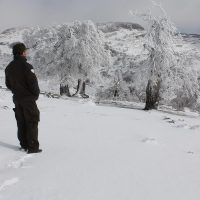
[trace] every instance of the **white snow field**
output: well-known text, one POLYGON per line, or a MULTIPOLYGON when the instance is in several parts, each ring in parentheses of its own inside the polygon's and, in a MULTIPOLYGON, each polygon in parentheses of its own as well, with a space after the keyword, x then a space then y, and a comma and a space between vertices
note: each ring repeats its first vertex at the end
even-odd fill
POLYGON ((146 112, 141 110, 120 108, 104 106, 98 106, 90 102, 56 99, 51 99, 41 96, 38 103, 41 113, 41 121, 39 127, 39 138, 43 152, 40 154, 33 154, 29 155, 18 150, 18 142, 16 136, 16 124, 12 109, 13 105, 11 99, 11 95, 8 91, 0 90, 0 200, 200 200, 200 126, 199 114, 189 113, 185 115, 176 115, 165 112, 157 111, 146 112))

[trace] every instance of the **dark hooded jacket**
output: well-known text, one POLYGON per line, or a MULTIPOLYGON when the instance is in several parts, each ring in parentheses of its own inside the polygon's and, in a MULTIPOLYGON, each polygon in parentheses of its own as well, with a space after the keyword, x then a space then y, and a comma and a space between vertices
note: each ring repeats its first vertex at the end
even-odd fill
POLYGON ((12 62, 6 67, 5 72, 6 84, 7 88, 11 90, 13 94, 13 100, 16 101, 20 101, 26 99, 28 99, 37 100, 39 96, 40 90, 38 85, 38 81, 33 69, 32 65, 28 64, 26 58, 22 56, 16 56, 12 62))

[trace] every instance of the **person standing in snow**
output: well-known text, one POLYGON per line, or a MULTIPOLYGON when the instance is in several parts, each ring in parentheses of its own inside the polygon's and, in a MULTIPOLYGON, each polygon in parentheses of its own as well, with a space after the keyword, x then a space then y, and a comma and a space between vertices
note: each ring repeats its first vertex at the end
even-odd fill
POLYGON ((7 88, 12 91, 13 95, 13 101, 15 106, 14 110, 18 128, 18 138, 22 149, 23 149, 29 153, 38 153, 42 151, 39 147, 38 136, 38 123, 40 120, 40 113, 36 103, 36 101, 39 97, 40 90, 38 84, 37 78, 34 72, 33 66, 29 64, 26 59, 27 55, 27 50, 26 46, 22 43, 18 43, 13 46, 13 52, 14 60, 6 67, 5 72, 5 80, 7 88))

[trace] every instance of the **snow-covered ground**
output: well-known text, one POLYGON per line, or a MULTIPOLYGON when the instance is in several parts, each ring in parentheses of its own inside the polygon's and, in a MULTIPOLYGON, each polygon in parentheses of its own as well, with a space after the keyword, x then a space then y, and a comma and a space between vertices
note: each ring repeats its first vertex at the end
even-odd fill
POLYGON ((0 200, 64 200, 68 199, 79 200, 189 200, 200 200, 200 147, 199 143, 200 139, 199 115, 193 115, 189 114, 185 116, 170 114, 166 112, 156 111, 145 112, 141 110, 133 109, 127 109, 105 106, 98 106, 90 102, 66 100, 60 99, 51 99, 41 96, 38 103, 41 113, 41 121, 39 127, 39 138, 43 152, 37 155, 29 155, 18 150, 18 142, 16 138, 16 124, 12 109, 13 105, 11 99, 11 95, 8 91, 0 90, 0 122, 1 126, 0 137, 0 200))

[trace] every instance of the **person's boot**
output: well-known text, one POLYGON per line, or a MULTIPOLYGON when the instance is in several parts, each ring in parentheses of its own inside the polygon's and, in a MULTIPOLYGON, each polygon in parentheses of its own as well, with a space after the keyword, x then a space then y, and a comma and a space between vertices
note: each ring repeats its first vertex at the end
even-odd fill
POLYGON ((37 153, 41 153, 42 151, 42 149, 30 150, 30 148, 27 152, 28 154, 37 153))

